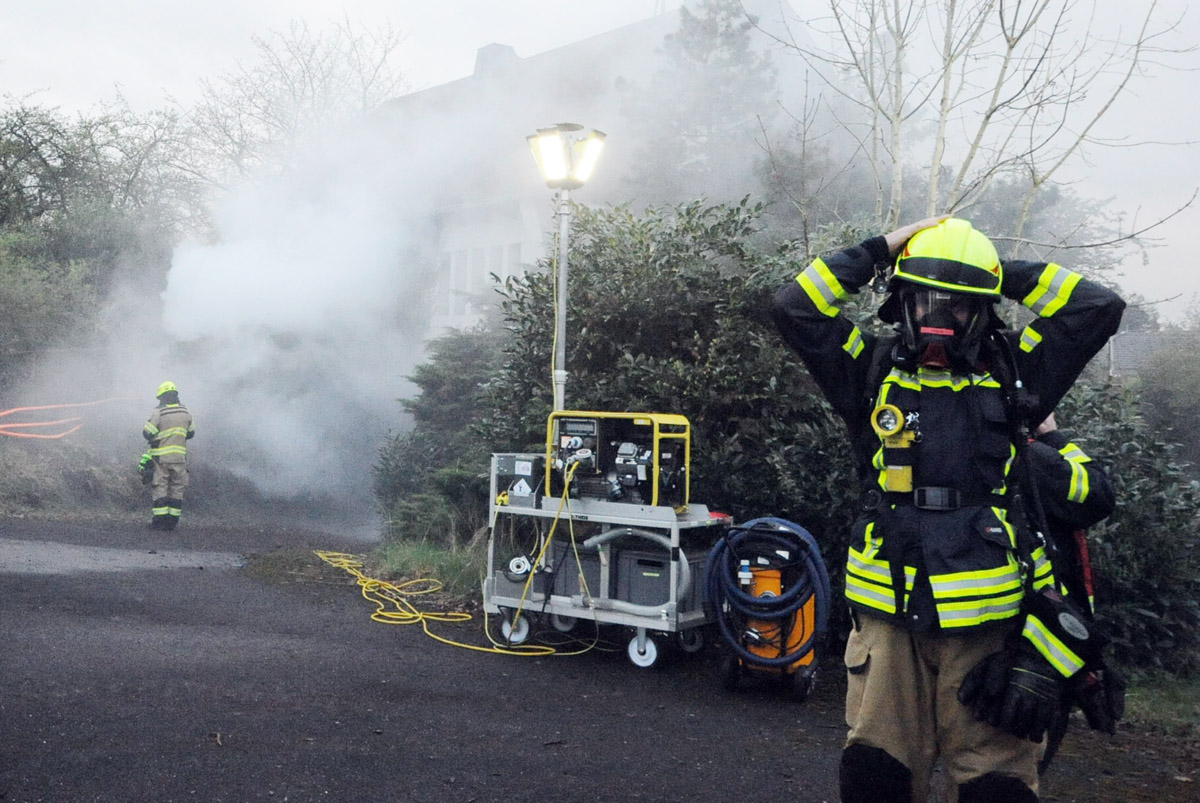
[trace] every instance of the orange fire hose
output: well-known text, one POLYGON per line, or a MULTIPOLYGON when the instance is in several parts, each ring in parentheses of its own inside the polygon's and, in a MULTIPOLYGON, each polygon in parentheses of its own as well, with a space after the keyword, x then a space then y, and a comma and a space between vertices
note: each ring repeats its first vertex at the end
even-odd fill
MULTIPOLYGON (((71 417, 45 421, 21 422, 0 422, 0 435, 15 437, 41 439, 59 439, 74 432, 82 427, 83 416, 71 417), (17 430, 46 427, 59 427, 72 424, 68 428, 49 433, 43 432, 23 432, 17 430)), ((76 403, 16 407, 0 412, 0 418, 17 413, 72 408, 89 407, 115 401, 133 401, 132 397, 112 397, 96 401, 76 403)))

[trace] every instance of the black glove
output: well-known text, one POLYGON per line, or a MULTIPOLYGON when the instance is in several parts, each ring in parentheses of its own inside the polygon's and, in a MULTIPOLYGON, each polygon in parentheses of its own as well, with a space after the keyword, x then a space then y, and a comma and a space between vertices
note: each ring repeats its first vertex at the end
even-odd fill
POLYGON ((958 691, 959 701, 971 708, 974 717, 1019 737, 1038 742, 1059 715, 1060 704, 1064 690, 1063 677, 1043 657, 1022 649, 1009 648, 988 656, 968 673, 958 691))
POLYGON ((967 674, 959 688, 957 695, 959 702, 970 708, 975 719, 983 721, 989 718, 989 710, 997 699, 1001 698, 1007 686, 1007 677, 1012 664, 1014 652, 1010 650, 1002 650, 986 657, 967 674))
POLYGON ((1124 677, 1112 669, 1103 666, 1094 670, 1086 670, 1070 680, 1070 688, 1073 698, 1084 714, 1090 728, 1113 735, 1116 731, 1116 723, 1123 718, 1127 683, 1124 677))

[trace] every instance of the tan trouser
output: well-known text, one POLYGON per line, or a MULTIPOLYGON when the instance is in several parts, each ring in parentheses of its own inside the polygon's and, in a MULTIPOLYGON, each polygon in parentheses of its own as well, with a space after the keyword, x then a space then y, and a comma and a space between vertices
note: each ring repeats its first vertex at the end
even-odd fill
POLYGON ((937 633, 918 635, 882 620, 860 617, 859 627, 850 633, 845 652, 848 681, 846 719, 849 730, 846 746, 858 743, 882 749, 906 766, 912 772, 913 802, 926 801, 934 761, 941 757, 951 789, 990 772, 1017 777, 1036 793, 1038 786, 1036 764, 1041 745, 1011 735, 988 724, 974 720, 969 709, 957 701, 957 691, 967 672, 986 656, 1000 649, 1006 632, 1004 628, 985 628, 958 635, 937 633))
POLYGON ((152 498, 156 500, 164 498, 169 498, 182 501, 184 497, 184 490, 188 483, 188 475, 186 464, 181 462, 166 463, 156 460, 154 464, 154 471, 151 485, 152 489, 152 498))

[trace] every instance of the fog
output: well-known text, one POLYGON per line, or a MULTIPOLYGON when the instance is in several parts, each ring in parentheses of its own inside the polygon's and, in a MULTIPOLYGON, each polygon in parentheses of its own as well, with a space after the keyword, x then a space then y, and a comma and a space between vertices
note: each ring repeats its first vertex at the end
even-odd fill
POLYGON ((285 180, 245 187, 218 206, 215 221, 220 240, 214 244, 187 242, 176 250, 163 297, 162 321, 166 334, 179 344, 178 379, 205 418, 221 424, 222 463, 249 473, 264 490, 284 494, 315 487, 339 494, 361 494, 369 483, 369 469, 389 428, 400 422, 398 398, 410 394, 403 378, 421 356, 420 266, 402 260, 408 236, 403 209, 421 198, 419 179, 411 165, 400 164, 386 142, 361 133, 310 154, 285 180))
POLYGON ((24 403, 63 403, 117 397, 117 401, 80 410, 86 425, 80 436, 116 448, 132 469, 143 446, 139 431, 155 403, 154 391, 163 379, 177 383, 181 400, 195 414, 197 435, 188 448, 195 478, 231 471, 271 496, 309 501, 315 508, 334 509, 357 524, 372 516, 371 469, 389 432, 405 425, 398 399, 413 394, 406 377, 421 358, 428 319, 424 303, 429 268, 405 257, 411 238, 406 210, 421 207, 428 180, 414 160, 400 161, 388 141, 371 129, 340 133, 310 150, 283 179, 249 182, 215 203, 215 241, 186 240, 174 250, 165 288, 159 296, 132 282, 118 286, 100 315, 103 341, 90 350, 56 352, 24 390, 24 403))
MULTIPOLYGON (((366 518, 371 511, 370 472, 388 432, 406 425, 397 400, 413 392, 405 378, 422 358, 429 313, 430 265, 423 233, 412 228, 438 203, 437 189, 450 175, 461 181, 461 155, 481 133, 458 120, 444 120, 442 139, 424 142, 420 150, 400 148, 384 127, 360 125, 312 143, 283 178, 254 177, 219 199, 213 209, 216 237, 210 241, 188 240, 176 248, 162 293, 139 284, 137 264, 127 266, 132 280, 116 289, 101 316, 104 340, 87 353, 60 354, 40 370, 23 403, 50 403, 116 397, 122 400, 88 413, 89 426, 111 437, 136 462, 141 425, 153 404, 153 390, 163 379, 172 379, 195 414, 198 434, 192 448, 196 464, 230 471, 269 493, 338 503, 348 513, 366 518)), ((648 17, 678 3, 612 3, 609 16, 589 17, 590 30, 563 25, 564 12, 535 39, 519 40, 537 27, 530 12, 501 24, 490 4, 451 3, 441 12, 402 7, 416 23, 411 51, 429 63, 413 66, 416 87, 469 74, 475 49, 495 41, 514 44, 522 57, 648 17), (462 8, 489 6, 474 23, 462 8), (421 28, 431 14, 441 14, 435 27, 421 28), (440 48, 444 56, 459 59, 434 66, 440 48)), ((1194 146, 1176 146, 1176 168, 1156 182, 1160 192, 1149 192, 1145 166, 1165 161, 1146 152, 1092 150, 1093 177, 1084 167, 1074 189, 1085 194, 1091 185, 1104 195, 1146 193, 1119 204, 1117 213, 1144 221, 1182 204, 1199 174, 1194 146)), ((1133 289, 1153 297, 1193 292, 1200 284, 1176 268, 1170 251, 1149 266, 1133 265, 1127 277, 1133 289)), ((520 136, 571 115, 526 109, 486 133, 513 142, 513 160, 521 160, 531 184, 536 171, 520 136)), ((161 38, 159 51, 180 37, 180 20, 137 15, 136 23, 161 38)), ((196 27, 195 40, 245 43, 249 28, 232 33, 225 22, 215 33, 196 27)), ((196 77, 229 69, 229 52, 217 44, 208 63, 193 64, 196 77)), ((1168 243, 1196 225, 1196 215, 1190 211, 1161 232, 1168 243)), ((623 134, 632 142, 633 133, 609 130, 612 166, 620 163, 623 134)), ((11 20, 17 25, 45 24, 32 4, 11 20)), ((1133 98, 1124 101, 1124 120, 1152 117, 1133 98)), ((63 38, 86 54, 85 35, 67 24, 63 38)), ((134 72, 105 75, 135 94, 134 72)), ((7 79, 21 51, 10 48, 0 60, 7 79)), ((267 19, 260 8, 251 22, 282 28, 286 18, 267 19)), ((97 72, 76 55, 71 62, 81 78, 97 72)), ((1162 82, 1149 84, 1145 97, 1159 99, 1166 90, 1162 82)), ((480 198, 502 195, 510 189, 479 187, 480 198)), ((69 2, 47 3, 69 20, 69 2)), ((154 68, 141 64, 142 80, 153 81, 154 68)), ((1185 139, 1174 127, 1158 139, 1185 139)), ((36 70, 25 89, 41 88, 36 70)), ((550 9, 562 4, 518 4, 550 9)))

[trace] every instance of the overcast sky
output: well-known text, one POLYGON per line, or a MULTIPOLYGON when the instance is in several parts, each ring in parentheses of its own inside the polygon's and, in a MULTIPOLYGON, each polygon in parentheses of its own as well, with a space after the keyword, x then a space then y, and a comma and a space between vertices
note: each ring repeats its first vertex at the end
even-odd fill
MULTIPOLYGON (((345 13, 353 23, 368 25, 386 20, 409 35, 401 62, 417 90, 470 74, 478 47, 494 42, 512 45, 523 58, 678 7, 677 0, 604 0, 592 3, 535 0, 213 0, 187 4, 160 0, 0 0, 0 93, 19 97, 38 90, 37 101, 69 110, 84 110, 113 96, 117 86, 138 109, 158 106, 168 94, 185 103, 196 98, 199 78, 229 72, 239 59, 253 59, 252 35, 285 30, 290 20, 303 18, 315 27, 345 13)), ((1114 206, 1142 225, 1184 204, 1200 183, 1200 144, 1159 144, 1133 149, 1092 149, 1090 162, 1073 172, 1083 194, 1114 199, 1114 206)), ((1150 67, 1152 75, 1114 108, 1109 124, 1130 127, 1130 141, 1176 143, 1200 139, 1200 112, 1195 89, 1200 73, 1150 67)), ((1200 207, 1192 207, 1156 232, 1164 245, 1152 252, 1149 266, 1128 266, 1124 286, 1154 300, 1180 294, 1183 298, 1163 310, 1176 318, 1192 295, 1200 292, 1200 273, 1190 240, 1200 228, 1200 207)), ((1161 44, 1174 49, 1200 44, 1200 11, 1188 12, 1178 33, 1161 44)), ((1129 19, 1128 0, 1101 0, 1103 18, 1110 20, 1129 19)), ((1159 0, 1166 20, 1185 12, 1188 0, 1159 0)), ((1200 54, 1170 58, 1176 66, 1190 64, 1200 71, 1200 54)))

